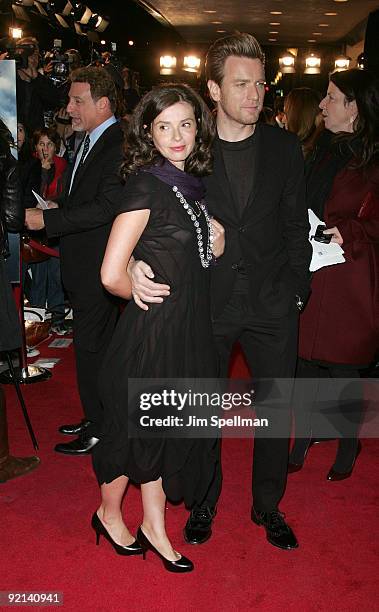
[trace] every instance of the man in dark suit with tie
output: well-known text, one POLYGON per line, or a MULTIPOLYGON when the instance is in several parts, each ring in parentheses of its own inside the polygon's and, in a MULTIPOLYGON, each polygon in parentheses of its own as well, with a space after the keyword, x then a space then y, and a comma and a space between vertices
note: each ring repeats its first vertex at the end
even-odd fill
MULTIPOLYGON (((249 34, 236 34, 217 40, 207 53, 206 70, 210 95, 217 106, 217 135, 214 146, 214 166, 212 175, 205 179, 207 191, 206 200, 210 211, 225 228, 225 252, 212 269, 211 280, 214 334, 221 362, 221 376, 226 377, 231 351, 235 342, 239 340, 254 380, 272 378, 291 379, 295 374, 299 309, 305 301, 309 292, 311 247, 308 238, 309 229, 305 198, 303 158, 297 138, 292 134, 258 122, 265 94, 264 56, 258 41, 249 34)), ((289 403, 284 403, 280 410, 269 412, 273 426, 270 437, 255 431, 251 521, 265 528, 268 541, 284 550, 298 547, 296 537, 279 510, 279 503, 285 491, 287 471, 290 422, 289 403)), ((199 545, 210 537, 216 504, 221 491, 222 476, 220 467, 204 501, 192 510, 184 531, 186 542, 199 545)), ((133 264, 133 293, 136 303, 146 308, 143 302, 159 302, 169 293, 169 286, 152 283, 152 270, 143 261, 133 264)))
POLYGON ((48 237, 60 237, 60 244, 62 280, 73 309, 73 326, 78 385, 85 418, 80 424, 61 426, 61 433, 80 436, 66 444, 58 444, 54 450, 68 454, 88 454, 97 442, 102 418, 102 410, 97 391, 98 375, 103 354, 112 335, 118 314, 118 303, 103 288, 100 278, 100 269, 112 222, 117 212, 117 206, 122 187, 118 172, 122 159, 123 133, 114 115, 116 107, 116 89, 113 80, 103 68, 90 67, 77 69, 71 75, 71 85, 67 110, 71 118, 73 130, 85 132, 85 136, 79 149, 74 164, 67 176, 65 193, 60 206, 49 202, 49 210, 29 209, 26 213, 26 224, 31 229, 46 228, 48 237))

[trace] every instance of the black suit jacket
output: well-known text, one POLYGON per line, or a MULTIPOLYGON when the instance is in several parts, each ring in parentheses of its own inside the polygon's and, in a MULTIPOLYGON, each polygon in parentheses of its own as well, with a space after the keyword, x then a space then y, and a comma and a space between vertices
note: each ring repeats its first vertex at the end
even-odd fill
POLYGON ((303 154, 296 136, 268 125, 257 123, 256 128, 256 144, 257 150, 253 186, 246 208, 241 217, 236 209, 225 170, 220 143, 216 138, 214 149, 214 167, 212 175, 205 179, 207 190, 207 201, 210 212, 225 226, 226 247, 225 252, 212 270, 212 290, 213 316, 217 317, 222 311, 231 296, 236 278, 236 267, 242 254, 249 280, 249 295, 252 306, 262 316, 274 317, 285 316, 295 304, 296 294, 305 300, 309 294, 311 246, 308 240, 309 226, 305 195, 303 154))
POLYGON ((119 176, 119 170, 122 159, 123 132, 117 122, 105 131, 87 155, 85 162, 76 172, 70 194, 68 193, 71 181, 72 167, 67 174, 63 207, 43 211, 48 237, 61 236, 60 244, 62 277, 65 288, 73 296, 78 298, 77 303, 85 305, 91 303, 96 294, 103 293, 100 277, 100 269, 112 223, 117 213, 122 192, 122 182, 119 176))

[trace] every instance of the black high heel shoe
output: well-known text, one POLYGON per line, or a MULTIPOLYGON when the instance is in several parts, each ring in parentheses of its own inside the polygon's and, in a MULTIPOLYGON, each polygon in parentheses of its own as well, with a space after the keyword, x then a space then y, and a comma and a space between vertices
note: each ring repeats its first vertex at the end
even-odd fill
POLYGON ((137 539, 142 548, 143 554, 143 559, 145 559, 147 551, 150 550, 156 554, 162 561, 165 569, 171 572, 180 573, 189 572, 193 570, 194 566, 192 562, 186 557, 182 556, 176 561, 171 561, 167 559, 156 549, 143 532, 140 526, 137 533, 137 539))
POLYGON ((91 525, 94 530, 96 534, 96 543, 98 546, 101 534, 105 539, 107 539, 114 549, 117 554, 127 556, 134 555, 138 555, 143 553, 143 549, 137 541, 133 542, 131 545, 127 546, 120 545, 115 542, 108 532, 99 518, 96 512, 92 515, 91 525))
POLYGON ((335 471, 332 466, 327 475, 327 480, 332 481, 340 481, 349 478, 351 475, 356 461, 362 449, 362 445, 359 440, 358 443, 355 455, 353 461, 349 470, 343 472, 335 471))
POLYGON ((295 440, 295 443, 290 454, 288 465, 288 473, 294 473, 299 471, 302 469, 305 459, 310 448, 315 442, 312 438, 299 438, 295 440), (300 461, 296 460, 296 461, 291 460, 291 456, 296 458, 296 459, 300 458, 300 461))
POLYGON ((308 439, 299 439, 297 444, 295 443, 294 447, 291 452, 288 464, 288 473, 293 473, 301 470, 308 452, 313 445, 319 444, 323 442, 334 440, 336 438, 312 438, 308 439), (291 454, 296 454, 297 456, 301 455, 301 461, 297 462, 291 461, 291 454))

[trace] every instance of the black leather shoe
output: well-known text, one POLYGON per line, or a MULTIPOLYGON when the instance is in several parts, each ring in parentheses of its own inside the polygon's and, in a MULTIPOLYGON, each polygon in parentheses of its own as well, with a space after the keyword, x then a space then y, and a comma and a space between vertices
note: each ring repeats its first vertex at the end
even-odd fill
POLYGON ((60 443, 56 445, 54 450, 60 453, 74 455, 79 455, 90 454, 94 446, 99 442, 99 438, 93 436, 91 437, 86 436, 85 433, 68 443, 60 443))
POLYGON ((268 541, 273 545, 286 550, 294 549, 298 547, 298 542, 291 528, 286 523, 284 519, 284 514, 277 510, 269 512, 259 512, 252 508, 251 514, 251 518, 254 523, 265 528, 268 541))
POLYGON ((340 481, 348 478, 351 476, 356 460, 358 457, 362 449, 362 445, 360 441, 358 441, 358 444, 354 459, 349 470, 341 472, 334 470, 332 466, 327 475, 327 480, 332 481, 340 481))
POLYGON ((59 432, 66 435, 78 435, 82 433, 91 423, 91 421, 84 419, 79 423, 75 424, 63 425, 58 429, 59 432))
POLYGON ((183 532, 185 541, 190 544, 201 544, 207 541, 211 537, 212 531, 211 527, 213 519, 216 514, 216 510, 208 507, 201 507, 192 510, 183 532))

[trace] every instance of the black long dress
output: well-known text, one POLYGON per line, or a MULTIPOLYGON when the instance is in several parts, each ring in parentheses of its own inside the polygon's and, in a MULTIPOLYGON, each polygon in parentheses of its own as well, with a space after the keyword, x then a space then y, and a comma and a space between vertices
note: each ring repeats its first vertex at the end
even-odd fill
MULTIPOLYGON (((201 266, 194 225, 170 186, 148 173, 142 172, 127 179, 119 213, 150 208, 150 217, 133 255, 149 264, 155 273, 154 281, 169 284, 171 288, 170 296, 159 304, 149 304, 149 311, 143 311, 131 300, 122 314, 105 357, 100 383, 104 412, 104 425, 100 443, 94 447, 93 456, 94 467, 99 484, 108 483, 121 475, 125 475, 138 484, 162 478, 165 493, 172 500, 183 499, 188 506, 201 503, 213 478, 217 459, 215 439, 164 439, 128 438, 128 416, 127 412, 128 378, 209 378, 218 376, 218 368, 211 326, 209 299, 209 271, 201 266)), ((199 218, 205 243, 208 235, 203 212, 199 218)))

